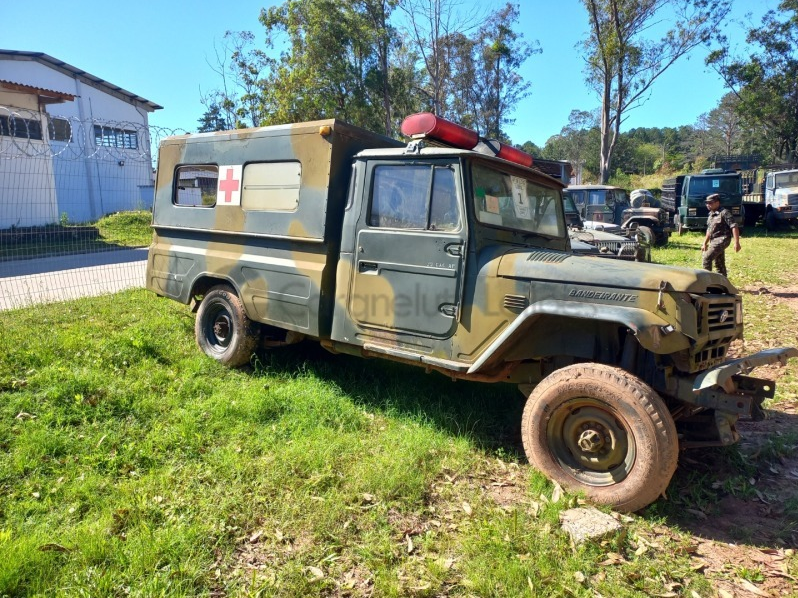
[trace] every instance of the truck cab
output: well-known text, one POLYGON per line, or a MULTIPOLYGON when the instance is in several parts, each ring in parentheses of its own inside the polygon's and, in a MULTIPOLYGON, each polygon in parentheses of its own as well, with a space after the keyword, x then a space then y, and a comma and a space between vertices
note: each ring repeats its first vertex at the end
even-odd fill
POLYGON ((146 284, 156 294, 193 306, 197 344, 208 356, 230 366, 248 365, 254 351, 309 339, 336 353, 396 361, 455 379, 516 385, 526 399, 520 434, 530 463, 561 484, 622 511, 633 511, 650 504, 665 490, 676 467, 679 447, 727 445, 737 441, 737 418, 756 416, 761 402, 775 391, 772 383, 748 375, 753 368, 798 355, 794 349, 772 349, 740 359, 728 359, 728 346, 743 333, 742 298, 727 278, 713 272, 575 255, 563 211, 563 183, 535 168, 532 156, 424 112, 407 118, 401 129, 411 142, 403 143, 333 120, 166 138, 160 146, 146 284))
POLYGON ((719 194, 721 206, 728 209, 739 226, 743 226, 745 214, 740 172, 728 172, 721 169, 707 169, 698 174, 682 175, 663 181, 662 204, 672 215, 674 228, 680 235, 689 230, 706 230, 708 211, 704 203, 707 196, 711 194, 719 194))
POLYGON ((798 219, 798 170, 784 170, 767 173, 764 186, 765 214, 765 224, 768 230, 775 230, 780 222, 795 223, 798 219))

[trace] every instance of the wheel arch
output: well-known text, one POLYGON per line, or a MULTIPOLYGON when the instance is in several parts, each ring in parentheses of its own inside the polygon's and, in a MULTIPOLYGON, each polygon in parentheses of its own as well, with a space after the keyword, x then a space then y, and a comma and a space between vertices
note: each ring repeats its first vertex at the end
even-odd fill
MULTIPOLYGON (((587 304, 554 300, 546 300, 529 306, 498 336, 469 368, 468 374, 480 373, 491 370, 504 361, 512 361, 554 355, 551 349, 551 334, 538 334, 536 328, 558 328, 575 336, 567 338, 574 355, 590 359, 596 354, 579 355, 579 340, 584 348, 589 341, 595 347, 596 342, 607 343, 613 340, 612 335, 619 341, 622 330, 629 330, 634 335, 643 348, 655 353, 672 353, 689 347, 689 339, 669 326, 668 322, 656 315, 637 308, 614 305, 587 304), (596 330, 601 333, 597 339, 596 330)), ((607 351, 614 347, 606 347, 607 351)))
POLYGON ((240 290, 235 283, 232 278, 216 274, 202 273, 194 279, 187 297, 184 303, 189 303, 193 298, 204 296, 212 287, 225 284, 231 287, 237 296, 241 296, 240 290))

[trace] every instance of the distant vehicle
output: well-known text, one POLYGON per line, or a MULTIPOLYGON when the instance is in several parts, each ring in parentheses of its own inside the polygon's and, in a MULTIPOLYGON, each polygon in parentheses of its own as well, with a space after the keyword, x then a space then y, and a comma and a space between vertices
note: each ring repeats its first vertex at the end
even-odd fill
POLYGON ((775 230, 780 222, 795 223, 798 219, 798 169, 764 167, 741 172, 744 194, 745 218, 746 224, 753 225, 762 217, 768 230, 775 230))
POLYGON ((658 208, 661 207, 660 202, 648 189, 635 189, 630 192, 630 200, 633 208, 650 207, 654 207, 658 208))
POLYGON ((741 175, 737 172, 728 172, 721 169, 709 169, 696 174, 682 175, 664 180, 662 188, 662 206, 672 215, 674 227, 680 236, 685 230, 705 230, 708 214, 704 201, 708 195, 718 193, 720 197, 721 206, 728 209, 738 224, 742 225, 744 221, 744 213, 741 180, 741 175))
POLYGON ((611 226, 615 225, 624 231, 637 231, 637 237, 650 245, 666 245, 671 231, 668 212, 659 207, 644 206, 642 201, 640 207, 632 206, 629 196, 623 188, 607 185, 571 185, 565 189, 565 193, 572 197, 584 220, 585 229, 603 230, 607 232, 619 232, 611 226))
POLYGON ((650 262, 650 245, 645 241, 640 242, 637 236, 637 231, 633 231, 630 237, 608 232, 604 230, 585 229, 584 225, 578 210, 571 197, 565 193, 563 199, 566 222, 568 226, 572 249, 576 253, 591 255, 598 254, 599 256, 633 261, 650 262), (584 244, 595 249, 595 251, 586 250, 584 244))

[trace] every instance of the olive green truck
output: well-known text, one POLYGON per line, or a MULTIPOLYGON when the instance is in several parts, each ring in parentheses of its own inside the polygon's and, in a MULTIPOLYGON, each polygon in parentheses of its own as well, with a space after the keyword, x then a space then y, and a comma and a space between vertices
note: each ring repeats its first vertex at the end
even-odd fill
POLYGON ((277 346, 314 338, 331 352, 394 360, 458 379, 516 384, 527 398, 520 429, 529 462, 560 484, 622 511, 636 511, 657 499, 669 485, 681 448, 734 444, 737 418, 757 417, 763 399, 774 396, 774 383, 747 375, 753 368, 798 355, 791 347, 729 360, 729 345, 744 333, 741 296, 725 277, 708 271, 574 255, 563 212, 562 183, 535 169, 530 156, 424 112, 407 118, 401 130, 412 140, 406 144, 333 120, 165 138, 160 147, 146 285, 152 291, 196 308, 196 342, 206 354, 231 366, 246 364, 259 344, 277 346))

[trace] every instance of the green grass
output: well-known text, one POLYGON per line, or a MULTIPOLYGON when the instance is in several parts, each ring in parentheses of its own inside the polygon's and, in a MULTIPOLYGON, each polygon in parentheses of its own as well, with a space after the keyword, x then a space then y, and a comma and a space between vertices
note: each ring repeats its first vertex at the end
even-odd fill
MULTIPOLYGON (((558 513, 577 501, 569 495, 552 504, 552 484, 526 466, 520 447, 521 394, 513 387, 457 382, 389 362, 330 355, 311 343, 266 353, 248 370, 231 371, 200 354, 193 341, 193 314, 185 307, 141 290, 0 314, 0 596, 304 596, 308 595, 401 596, 665 596, 675 587, 685 595, 713 596, 708 580, 691 566, 688 536, 674 527, 662 534, 668 511, 660 503, 626 523, 627 533, 575 548, 558 526, 558 513)), ((752 322, 753 342, 779 341, 795 331, 788 311, 769 312, 764 296, 745 296, 760 320, 772 312, 777 330, 752 322)), ((699 235, 686 235, 672 248, 657 250, 657 260, 695 259, 699 235)), ((750 275, 766 285, 783 284, 792 266, 771 269, 768 264, 750 275)), ((745 236, 743 252, 765 251, 774 238, 745 236)), ((673 496, 674 508, 701 504, 702 496, 673 496)), ((788 447, 772 445, 772 458, 788 447)), ((795 365, 788 375, 794 390, 795 365)))
MULTIPOLYGON (((151 227, 152 215, 149 210, 137 210, 107 215, 93 223, 87 223, 79 226, 94 226, 99 232, 97 239, 80 238, 71 240, 66 233, 60 240, 48 235, 36 235, 32 238, 23 242, 7 243, 0 243, 0 261, 93 252, 125 247, 146 247, 152 239, 152 231, 151 227)), ((67 233, 71 229, 68 223, 63 229, 67 233)))

